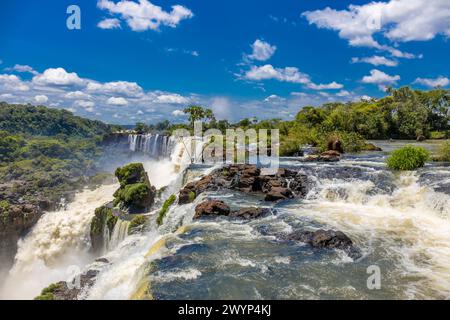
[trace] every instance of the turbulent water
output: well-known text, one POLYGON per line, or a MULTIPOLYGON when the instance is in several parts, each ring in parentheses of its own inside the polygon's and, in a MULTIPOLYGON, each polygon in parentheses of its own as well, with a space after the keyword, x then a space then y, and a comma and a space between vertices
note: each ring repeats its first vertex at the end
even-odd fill
MULTIPOLYGON (((116 239, 104 257, 110 262, 98 267, 100 271, 93 286, 82 295, 87 299, 381 299, 423 299, 450 298, 450 166, 443 164, 430 164, 417 171, 405 173, 393 173, 385 168, 385 152, 373 152, 368 154, 347 155, 338 163, 303 163, 294 158, 282 158, 280 165, 298 170, 306 174, 310 183, 310 191, 306 198, 275 204, 268 204, 256 198, 229 191, 203 194, 191 204, 171 207, 161 227, 157 229, 152 221, 146 233, 124 237, 125 225, 115 227, 116 239), (363 258, 354 261, 341 251, 315 249, 307 245, 282 241, 276 235, 298 230, 313 230, 320 228, 340 230, 348 235, 363 252, 363 258), (233 208, 252 206, 273 207, 275 213, 267 217, 249 221, 239 221, 222 218, 193 222, 194 207, 206 197, 223 199, 233 208), (378 266, 381 272, 381 289, 367 288, 368 271, 369 266, 378 266)), ((38 290, 61 276, 55 270, 53 278, 37 279, 40 269, 36 267, 34 272, 24 274, 21 270, 38 262, 48 270, 56 262, 66 266, 63 256, 84 257, 78 253, 87 234, 73 230, 80 242, 56 246, 64 249, 52 250, 48 243, 33 240, 39 231, 51 235, 59 228, 46 227, 46 217, 58 214, 49 212, 39 222, 28 237, 21 242, 16 264, 11 271, 10 283, 21 286, 20 290, 9 286, 8 297, 32 297, 38 290)), ((191 157, 184 144, 177 142, 172 148, 170 159, 149 160, 146 166, 152 183, 168 187, 163 198, 178 190, 186 180, 196 179, 214 168, 206 166, 194 166, 185 171, 191 157)), ((385 151, 397 148, 401 144, 377 142, 385 151)), ((94 208, 102 202, 99 196, 90 207, 94 208)), ((89 269, 89 261, 84 261, 85 269, 89 269)), ((92 216, 93 212, 85 213, 87 218, 92 216)), ((68 207, 67 214, 74 212, 68 207)))

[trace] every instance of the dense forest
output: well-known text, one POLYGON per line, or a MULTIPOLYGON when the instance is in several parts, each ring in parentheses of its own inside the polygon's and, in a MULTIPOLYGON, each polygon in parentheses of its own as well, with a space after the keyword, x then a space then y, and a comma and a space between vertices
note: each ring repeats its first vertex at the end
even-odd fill
POLYGON ((325 104, 319 107, 306 106, 301 109, 293 120, 285 121, 278 119, 273 119, 257 121, 256 119, 245 119, 233 124, 225 120, 217 121, 211 110, 196 106, 190 106, 183 111, 189 116, 187 124, 171 124, 167 120, 154 125, 136 124, 136 131, 140 132, 161 131, 172 131, 179 128, 192 129, 194 121, 204 120, 204 130, 211 128, 219 129, 223 132, 230 128, 279 129, 281 138, 281 155, 290 155, 296 153, 301 145, 310 144, 315 146, 324 147, 330 138, 335 137, 341 139, 347 151, 360 151, 367 147, 365 139, 423 139, 427 138, 438 139, 448 138, 450 134, 450 90, 438 89, 427 91, 413 90, 408 87, 404 87, 396 90, 389 88, 387 91, 389 95, 383 98, 343 103, 338 102, 325 104))
POLYGON ((0 107, 0 179, 2 183, 0 190, 0 195, 13 201, 20 197, 25 200, 43 196, 48 197, 59 197, 61 192, 75 188, 78 183, 82 184, 85 175, 92 175, 95 171, 95 160, 102 154, 100 145, 104 136, 119 129, 118 127, 78 117, 67 111, 27 105, 11 105, 1 102, 0 107))

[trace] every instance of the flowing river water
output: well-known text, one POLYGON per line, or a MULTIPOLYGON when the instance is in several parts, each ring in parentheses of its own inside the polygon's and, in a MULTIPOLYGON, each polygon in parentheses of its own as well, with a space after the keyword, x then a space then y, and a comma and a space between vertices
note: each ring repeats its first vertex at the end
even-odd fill
MULTIPOLYGON (((86 190, 78 195, 65 211, 47 213, 20 243, 15 265, 1 291, 1 298, 33 298, 44 287, 52 282, 67 279, 67 268, 76 265, 82 270, 93 269, 100 270, 93 285, 82 293, 82 298, 89 299, 374 299, 427 299, 450 298, 450 165, 441 163, 430 163, 418 171, 394 173, 385 168, 386 152, 372 152, 346 156, 339 163, 304 163, 295 158, 280 158, 280 166, 298 170, 308 176, 310 191, 305 199, 296 199, 275 204, 264 202, 257 198, 230 191, 204 193, 189 205, 172 205, 161 227, 157 228, 154 222, 159 208, 149 213, 151 217, 148 230, 144 233, 127 236, 123 226, 116 226, 118 235, 103 257, 109 263, 97 263, 89 253, 89 223, 95 208, 112 199, 116 185, 105 186, 93 191, 86 190), (339 250, 316 249, 304 244, 281 241, 275 235, 300 230, 314 230, 318 228, 340 230, 347 234, 362 251, 363 257, 355 261, 339 250), (274 215, 249 221, 240 221, 223 218, 193 221, 194 207, 206 197, 222 199, 233 208, 253 206, 273 208, 274 215), (378 267, 381 273, 381 288, 369 289, 367 285, 368 269, 371 265, 378 267)), ((207 173, 214 168, 205 165, 188 167, 189 159, 184 145, 177 143, 171 150, 171 159, 149 160, 144 164, 151 181, 157 187, 168 186, 162 194, 163 199, 178 191, 184 183, 207 173)), ((405 143, 375 142, 387 152, 405 143)), ((436 145, 421 143, 433 151, 436 145)))

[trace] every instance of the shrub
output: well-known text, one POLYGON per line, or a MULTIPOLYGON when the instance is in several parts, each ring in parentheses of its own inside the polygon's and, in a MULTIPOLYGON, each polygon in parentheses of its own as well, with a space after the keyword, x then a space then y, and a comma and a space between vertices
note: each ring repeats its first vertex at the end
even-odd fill
POLYGON ((439 151, 439 160, 443 161, 447 161, 450 162, 450 140, 447 140, 441 144, 439 151))
POLYGON ((54 283, 43 289, 40 295, 34 298, 34 300, 55 300, 54 294, 56 290, 60 287, 60 284, 58 283, 54 283))
POLYGON ((131 220, 128 229, 128 234, 131 234, 135 232, 146 223, 147 219, 144 215, 137 215, 131 220))
POLYGON ((163 219, 167 213, 170 206, 175 202, 176 198, 176 196, 175 195, 171 195, 164 203, 161 209, 158 217, 157 220, 156 219, 158 225, 161 225, 163 221, 163 219))
POLYGON ((394 151, 387 160, 387 164, 390 169, 399 170, 414 170, 418 168, 423 167, 425 163, 429 158, 430 155, 428 151, 422 147, 406 146, 394 151))
POLYGON ((146 174, 143 166, 142 163, 131 163, 127 165, 116 169, 115 174, 119 181, 122 187, 129 184, 133 184, 141 182, 142 183, 146 182, 146 174))
POLYGON ((123 202, 126 206, 145 207, 146 200, 148 197, 150 191, 148 186, 144 183, 136 183, 134 184, 126 185, 123 189, 119 189, 116 195, 115 195, 119 201, 123 202))

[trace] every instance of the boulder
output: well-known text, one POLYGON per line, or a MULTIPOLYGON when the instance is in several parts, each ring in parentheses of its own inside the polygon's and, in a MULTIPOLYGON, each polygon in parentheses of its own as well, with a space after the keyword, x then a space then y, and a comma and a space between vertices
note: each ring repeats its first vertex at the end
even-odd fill
POLYGON ((381 148, 377 146, 372 143, 366 143, 364 147, 364 150, 367 151, 383 151, 382 148, 381 148))
POLYGON ((315 231, 296 231, 284 237, 284 239, 289 240, 298 241, 306 243, 313 247, 318 248, 339 249, 345 251, 351 258, 356 259, 361 258, 361 253, 359 249, 355 247, 351 239, 347 235, 340 231, 326 230, 320 229, 315 231))
POLYGON ((184 188, 180 190, 179 199, 179 204, 183 204, 191 202, 204 191, 216 191, 220 189, 228 189, 243 192, 248 194, 261 195, 265 197, 267 201, 273 201, 291 198, 297 196, 302 196, 306 195, 307 189, 307 176, 300 174, 296 171, 283 168, 279 169, 276 174, 268 175, 261 174, 261 170, 254 165, 231 165, 215 170, 210 174, 201 178, 200 180, 187 183, 184 188))
POLYGON ((231 212, 229 215, 231 217, 243 219, 255 219, 257 218, 266 216, 271 213, 271 210, 267 208, 247 207, 249 208, 242 208, 236 211, 231 212))
POLYGON ((338 139, 332 139, 334 140, 330 140, 328 143, 327 149, 330 151, 336 151, 340 153, 344 153, 342 142, 338 139))
POLYGON ((193 218, 194 220, 206 216, 216 216, 221 215, 228 216, 230 213, 230 207, 222 201, 218 200, 208 200, 204 202, 203 202, 196 206, 195 210, 195 214, 193 218))
POLYGON ((419 142, 422 142, 426 140, 426 137, 422 135, 418 135, 420 136, 417 136, 416 140, 419 142))
POLYGON ((291 190, 292 189, 281 187, 273 187, 266 193, 265 200, 266 201, 275 201, 293 198, 294 196, 291 190))
POLYGON ((307 162, 336 162, 340 160, 340 156, 341 154, 337 151, 333 150, 329 150, 321 153, 318 155, 310 155, 301 160, 307 162))
POLYGON ((132 163, 116 169, 115 174, 120 183, 120 187, 114 194, 115 199, 114 204, 115 206, 119 206, 130 213, 141 213, 146 212, 151 208, 154 203, 157 191, 155 187, 151 185, 143 166, 141 163, 132 163))

